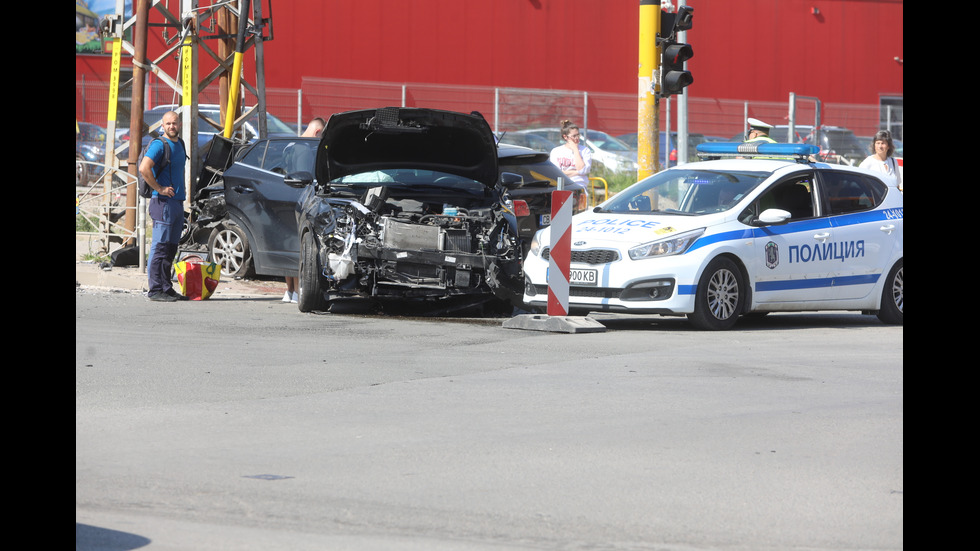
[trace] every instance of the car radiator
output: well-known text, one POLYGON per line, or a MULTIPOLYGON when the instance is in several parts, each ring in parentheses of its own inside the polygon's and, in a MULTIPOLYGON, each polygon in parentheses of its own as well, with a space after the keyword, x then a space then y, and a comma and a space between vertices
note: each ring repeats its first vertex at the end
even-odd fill
POLYGON ((443 250, 443 245, 445 238, 443 230, 436 226, 402 223, 385 216, 382 220, 382 233, 381 237, 383 246, 389 248, 416 250, 443 250))

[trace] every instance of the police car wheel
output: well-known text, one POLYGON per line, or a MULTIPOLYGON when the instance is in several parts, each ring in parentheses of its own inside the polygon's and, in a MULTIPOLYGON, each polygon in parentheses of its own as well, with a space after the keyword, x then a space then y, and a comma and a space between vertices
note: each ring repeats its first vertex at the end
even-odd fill
POLYGON ((233 278, 245 277, 250 273, 252 261, 249 243, 244 231, 235 224, 227 224, 217 228, 210 235, 208 248, 212 261, 222 265, 222 272, 233 278))
POLYGON ((725 330, 731 328, 738 320, 743 310, 746 295, 744 279, 741 271, 733 260, 722 257, 712 261, 704 272, 699 282, 696 292, 695 311, 687 316, 695 327, 705 330, 725 330))
POLYGON ((903 260, 899 260, 898 262, 889 272, 883 288, 880 309, 878 313, 878 318, 883 322, 887 324, 892 324, 903 325, 903 308, 904 304, 903 275, 903 260))
POLYGON ((316 242, 311 232, 306 232, 301 239, 300 261, 298 283, 298 293, 299 297, 297 303, 298 308, 301 312, 320 311, 326 310, 329 306, 323 295, 323 288, 321 275, 322 269, 316 242))

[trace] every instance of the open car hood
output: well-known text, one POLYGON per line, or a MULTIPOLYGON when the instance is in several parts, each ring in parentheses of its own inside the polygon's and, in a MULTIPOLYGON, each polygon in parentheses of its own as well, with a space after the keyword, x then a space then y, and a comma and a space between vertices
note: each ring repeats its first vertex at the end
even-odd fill
POLYGON ((378 170, 407 169, 419 169, 443 172, 478 181, 489 187, 494 185, 498 177, 498 166, 495 140, 489 125, 482 116, 433 109, 387 107, 334 114, 329 119, 322 135, 316 161, 316 178, 322 184, 349 175, 378 170))

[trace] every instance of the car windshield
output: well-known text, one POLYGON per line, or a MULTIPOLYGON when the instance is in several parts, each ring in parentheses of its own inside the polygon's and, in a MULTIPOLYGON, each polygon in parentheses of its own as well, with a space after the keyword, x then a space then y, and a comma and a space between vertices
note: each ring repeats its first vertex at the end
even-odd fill
POLYGON ((484 185, 477 181, 451 174, 428 170, 416 169, 385 169, 351 174, 332 180, 330 186, 336 188, 341 187, 356 191, 380 186, 396 188, 412 188, 415 192, 424 193, 428 190, 439 188, 451 188, 482 193, 485 189, 484 185))
POLYGON ((705 214, 725 211, 731 208, 747 194, 765 180, 771 173, 765 172, 682 169, 673 169, 660 172, 633 185, 600 206, 602 212, 633 213, 667 213, 689 215, 705 214))
POLYGON ((632 149, 623 141, 604 132, 592 130, 586 132, 588 141, 592 143, 601 150, 612 151, 626 152, 632 149))
POLYGON ((98 126, 89 124, 79 124, 78 129, 79 131, 76 136, 77 141, 92 142, 100 142, 104 143, 106 140, 106 131, 102 128, 98 126))

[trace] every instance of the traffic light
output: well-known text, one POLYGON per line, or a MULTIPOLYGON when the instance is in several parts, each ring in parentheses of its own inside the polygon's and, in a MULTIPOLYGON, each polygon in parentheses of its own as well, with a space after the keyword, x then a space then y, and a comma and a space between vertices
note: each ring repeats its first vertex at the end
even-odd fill
POLYGON ((684 67, 685 62, 693 57, 693 50, 690 44, 676 42, 676 32, 692 29, 693 20, 693 8, 688 6, 681 6, 676 14, 662 12, 659 50, 661 55, 660 66, 661 81, 660 94, 664 98, 677 94, 683 93, 683 88, 693 83, 693 76, 684 67))

